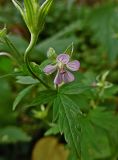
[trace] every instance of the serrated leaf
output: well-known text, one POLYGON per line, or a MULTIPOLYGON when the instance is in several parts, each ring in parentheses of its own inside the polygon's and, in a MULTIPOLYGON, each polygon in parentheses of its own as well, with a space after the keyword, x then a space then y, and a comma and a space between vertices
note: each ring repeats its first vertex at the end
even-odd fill
POLYGON ((55 98, 57 93, 55 90, 45 90, 38 93, 40 94, 37 94, 36 99, 35 97, 30 105, 27 106, 35 106, 48 103, 52 102, 55 98))
POLYGON ((17 106, 24 97, 25 96, 29 93, 34 86, 35 85, 30 85, 32 86, 29 86, 21 91, 17 96, 13 103, 13 110, 15 110, 17 106))
POLYGON ((77 105, 70 99, 67 96, 63 95, 58 95, 56 99, 53 107, 58 108, 57 110, 58 114, 58 121, 59 129, 61 133, 64 133, 65 138, 67 142, 72 150, 76 155, 76 157, 79 157, 80 155, 79 134, 80 130, 79 125, 79 123, 77 119, 78 114, 80 114, 80 111, 77 105))

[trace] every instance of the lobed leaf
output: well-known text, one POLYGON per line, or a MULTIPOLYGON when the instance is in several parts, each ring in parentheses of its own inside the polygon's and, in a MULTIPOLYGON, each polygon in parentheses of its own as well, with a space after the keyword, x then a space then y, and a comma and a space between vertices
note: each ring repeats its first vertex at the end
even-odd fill
POLYGON ((65 138, 67 142, 71 148, 74 153, 75 153, 76 157, 80 157, 80 145, 79 140, 80 142, 79 136, 80 130, 79 123, 77 119, 78 114, 80 114, 80 111, 77 105, 70 99, 67 96, 63 95, 58 95, 56 99, 55 100, 53 108, 54 110, 53 109, 54 115, 53 113, 54 117, 56 113, 57 116, 52 118, 54 118, 54 121, 57 117, 58 119, 58 123, 60 132, 63 133, 64 133, 65 138))

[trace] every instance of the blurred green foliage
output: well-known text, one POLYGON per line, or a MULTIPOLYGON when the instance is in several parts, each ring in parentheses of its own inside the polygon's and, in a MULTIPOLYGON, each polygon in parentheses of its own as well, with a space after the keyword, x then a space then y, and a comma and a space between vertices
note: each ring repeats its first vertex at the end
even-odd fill
MULTIPOLYGON (((46 24, 44 30, 41 34, 38 42, 35 48, 33 49, 31 58, 39 64, 46 58, 47 51, 49 47, 55 48, 56 52, 61 53, 73 42, 74 44, 74 58, 81 60, 81 72, 78 77, 81 82, 91 85, 95 81, 98 74, 103 73, 108 69, 110 72, 107 79, 114 84, 111 88, 106 89, 98 101, 99 108, 91 111, 86 117, 80 119, 83 134, 81 146, 83 150, 82 149, 83 160, 89 160, 90 154, 91 156, 90 160, 94 159, 107 160, 118 160, 118 141, 117 137, 118 129, 118 118, 115 118, 118 113, 118 38, 118 3, 113 1, 108 1, 94 6, 82 5, 74 1, 66 1, 60 0, 54 4, 50 13, 46 20, 46 24), (108 111, 110 112, 103 112, 103 110, 108 111)), ((10 158, 4 154, 9 150, 11 151, 10 155, 16 154, 17 150, 12 151, 12 148, 9 148, 9 144, 14 143, 14 147, 19 141, 23 141, 27 142, 26 147, 27 149, 29 145, 32 145, 30 136, 34 140, 36 133, 45 131, 49 128, 49 124, 46 122, 51 120, 52 110, 50 113, 43 121, 39 113, 37 112, 44 113, 45 110, 41 110, 39 106, 41 105, 45 108, 45 104, 51 101, 54 97, 52 91, 48 92, 44 91, 42 86, 39 87, 35 86, 30 90, 26 90, 31 85, 37 84, 36 80, 32 78, 24 72, 22 77, 22 68, 18 69, 17 60, 13 61, 4 55, 0 55, 0 137, 1 149, 3 146, 3 142, 5 142, 7 146, 0 155, 0 160, 7 160, 10 158), (20 97, 16 99, 14 106, 18 106, 16 111, 12 111, 12 105, 17 93, 23 89, 26 88, 25 91, 20 97), (37 113, 32 111, 32 106, 36 106, 37 113), (16 84, 14 82, 16 77, 16 84), (23 86, 19 85, 23 83, 23 86), (36 94, 40 92, 40 94, 36 94)), ((11 3, 6 1, 4 5, 0 4, 0 25, 1 29, 6 24, 8 31, 10 40, 12 41, 19 50, 19 51, 22 56, 28 44, 29 38, 29 34, 20 16, 11 3)), ((95 93, 87 91, 85 93, 80 87, 81 95, 76 96, 77 89, 73 90, 73 95, 68 95, 71 104, 71 99, 74 99, 75 104, 79 104, 83 112, 88 113, 88 107, 94 107, 94 103, 91 99, 92 95, 96 101, 99 97, 97 88, 95 93)), ((0 52, 6 52, 12 55, 13 51, 8 48, 9 47, 1 42, 0 45, 0 52)), ((27 152, 26 148, 20 154, 23 160, 28 158, 24 156, 27 152)), ((58 128, 54 128, 48 133, 58 134, 58 128)), ((19 155, 15 155, 11 160, 19 159, 19 155)), ((66 92, 68 88, 62 89, 66 95, 66 92)), ((67 107, 62 100, 60 103, 63 103, 63 107, 67 107)), ((69 118, 71 123, 71 113, 69 118)), ((56 101, 60 101, 59 97, 56 101)), ((23 146, 24 142, 20 145, 23 146)), ((73 135, 67 135, 67 137, 73 135)))

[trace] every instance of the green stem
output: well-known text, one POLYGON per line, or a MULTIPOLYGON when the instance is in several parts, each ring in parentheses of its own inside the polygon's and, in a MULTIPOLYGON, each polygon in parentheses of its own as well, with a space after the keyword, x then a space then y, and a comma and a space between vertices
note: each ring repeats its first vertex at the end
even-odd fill
POLYGON ((29 58, 29 54, 33 48, 36 43, 37 39, 38 38, 34 35, 31 35, 31 40, 29 45, 25 52, 24 57, 24 61, 26 65, 29 72, 37 79, 47 88, 51 88, 44 82, 43 81, 43 80, 38 77, 32 69, 32 67, 30 65, 29 58))
POLYGON ((59 91, 59 87, 57 83, 56 85, 56 87, 57 93, 59 91))

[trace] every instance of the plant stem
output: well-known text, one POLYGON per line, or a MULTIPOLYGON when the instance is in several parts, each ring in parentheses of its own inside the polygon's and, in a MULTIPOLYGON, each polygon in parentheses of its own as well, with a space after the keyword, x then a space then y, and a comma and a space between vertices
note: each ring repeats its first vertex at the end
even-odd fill
POLYGON ((33 76, 41 82, 46 88, 51 88, 44 82, 43 81, 43 80, 38 77, 32 69, 32 67, 30 65, 29 58, 29 54, 33 48, 36 43, 37 39, 37 37, 36 36, 32 34, 31 36, 31 40, 29 45, 25 52, 24 57, 24 61, 26 65, 28 70, 32 75, 33 76))
POLYGON ((59 87, 57 83, 56 86, 56 90, 59 91, 59 87))

